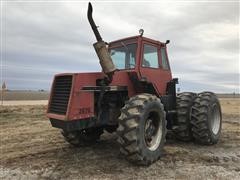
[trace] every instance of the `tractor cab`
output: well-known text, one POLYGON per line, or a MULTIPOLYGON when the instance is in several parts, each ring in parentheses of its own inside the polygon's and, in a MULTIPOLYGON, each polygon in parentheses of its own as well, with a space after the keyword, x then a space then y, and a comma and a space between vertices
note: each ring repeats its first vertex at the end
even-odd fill
POLYGON ((166 47, 166 43, 164 43, 144 37, 141 35, 139 36, 135 36, 111 42, 109 45, 109 52, 112 59, 113 63, 117 69, 118 70, 131 70, 136 68, 139 69, 139 67, 152 68, 168 70, 170 70, 167 54, 166 47))
POLYGON ((148 38, 138 35, 140 36, 135 36, 118 40, 113 42, 109 43, 108 50, 112 61, 116 69, 115 74, 115 79, 118 78, 118 71, 124 71, 131 72, 135 72, 138 81, 145 81, 146 83, 150 83, 155 92, 156 95, 166 95, 167 83, 172 81, 172 77, 167 52, 167 47, 166 45, 169 41, 165 43, 148 38))

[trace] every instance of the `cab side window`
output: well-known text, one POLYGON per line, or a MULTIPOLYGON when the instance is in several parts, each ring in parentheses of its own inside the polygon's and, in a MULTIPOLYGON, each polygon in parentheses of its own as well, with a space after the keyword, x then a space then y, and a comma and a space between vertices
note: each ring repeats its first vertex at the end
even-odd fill
POLYGON ((165 48, 161 48, 161 53, 162 67, 164 69, 169 70, 169 66, 167 58, 166 49, 165 48))
POLYGON ((142 66, 144 67, 159 68, 158 56, 158 52, 157 47, 150 45, 144 44, 144 52, 142 62, 142 66))

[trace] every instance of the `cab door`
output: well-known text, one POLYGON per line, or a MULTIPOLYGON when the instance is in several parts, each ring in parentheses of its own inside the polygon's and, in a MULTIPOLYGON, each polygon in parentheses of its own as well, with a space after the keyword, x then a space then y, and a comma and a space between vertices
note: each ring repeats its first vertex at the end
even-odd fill
POLYGON ((160 45, 156 43, 146 41, 142 41, 142 52, 140 66, 140 72, 141 78, 147 81, 147 82, 152 83, 155 89, 159 95, 165 95, 166 91, 167 83, 172 79, 170 69, 163 69, 162 57, 160 45))

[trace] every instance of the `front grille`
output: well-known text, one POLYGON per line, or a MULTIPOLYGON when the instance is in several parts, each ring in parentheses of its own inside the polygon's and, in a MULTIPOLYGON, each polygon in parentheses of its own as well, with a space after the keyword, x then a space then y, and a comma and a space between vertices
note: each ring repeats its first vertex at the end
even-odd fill
POLYGON ((50 104, 49 112, 52 113, 58 114, 65 115, 67 111, 68 104, 71 91, 72 81, 72 76, 70 75, 66 75, 64 76, 59 76, 55 78, 54 87, 53 87, 51 103, 50 104))

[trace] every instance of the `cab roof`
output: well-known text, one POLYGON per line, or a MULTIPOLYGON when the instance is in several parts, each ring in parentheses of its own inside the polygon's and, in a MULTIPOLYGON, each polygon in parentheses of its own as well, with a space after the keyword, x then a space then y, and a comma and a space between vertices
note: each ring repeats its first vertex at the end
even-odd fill
POLYGON ((119 42, 124 41, 129 41, 127 40, 132 41, 130 40, 134 41, 135 39, 136 43, 140 38, 140 40, 144 40, 157 44, 162 45, 166 44, 165 43, 152 39, 142 36, 138 35, 139 36, 133 36, 129 37, 116 40, 109 43, 109 44, 113 44, 118 42, 121 41, 119 42))

